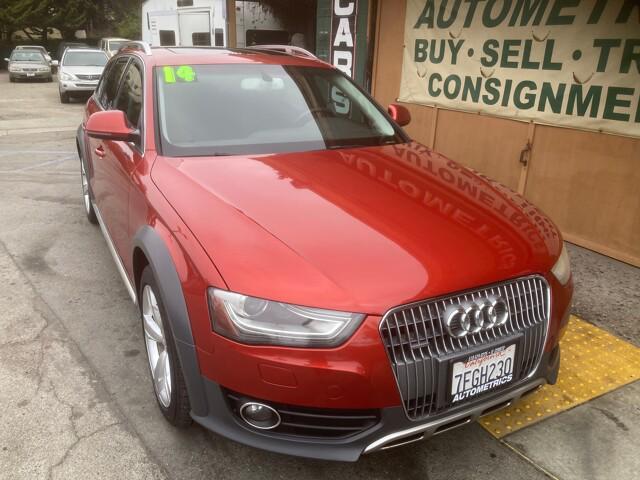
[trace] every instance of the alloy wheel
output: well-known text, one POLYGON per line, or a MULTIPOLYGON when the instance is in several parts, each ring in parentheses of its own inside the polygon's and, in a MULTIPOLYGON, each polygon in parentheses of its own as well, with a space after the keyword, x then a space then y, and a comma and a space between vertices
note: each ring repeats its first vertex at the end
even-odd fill
POLYGON ((82 187, 83 197, 85 208, 88 215, 91 211, 91 201, 89 193, 89 186, 84 164, 81 160, 81 171, 82 187))
POLYGON ((145 338, 147 354, 153 382, 156 395, 160 403, 164 408, 168 408, 171 402, 171 396, 172 386, 170 360, 166 337, 164 331, 164 327, 156 296, 151 286, 145 284, 142 297, 142 316, 145 338))

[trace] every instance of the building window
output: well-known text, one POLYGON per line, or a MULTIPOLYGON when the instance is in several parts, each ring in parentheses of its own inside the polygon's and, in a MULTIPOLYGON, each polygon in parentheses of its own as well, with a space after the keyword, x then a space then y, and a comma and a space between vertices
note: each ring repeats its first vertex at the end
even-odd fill
POLYGON ((180 7, 192 7, 194 4, 193 0, 177 0, 177 6, 180 7))
POLYGON ((207 32, 194 32, 192 35, 192 45, 195 46, 211 46, 211 35, 207 32))
POLYGON ((160 30, 159 32, 160 42, 160 46, 176 46, 176 36, 175 31, 171 30, 160 30))
POLYGON ((224 46, 224 30, 216 27, 215 32, 215 46, 224 46))

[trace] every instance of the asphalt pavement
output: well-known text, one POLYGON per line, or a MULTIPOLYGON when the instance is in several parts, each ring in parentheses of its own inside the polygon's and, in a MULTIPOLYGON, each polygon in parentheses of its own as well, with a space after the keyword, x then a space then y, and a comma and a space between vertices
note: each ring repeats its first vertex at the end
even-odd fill
MULTIPOLYGON (((194 425, 186 430, 175 430, 167 424, 157 408, 150 383, 138 313, 127 294, 99 229, 87 222, 83 208, 78 160, 75 150, 75 130, 82 117, 82 102, 60 105, 56 83, 9 83, 7 74, 0 74, 0 313, 0 478, 15 479, 169 478, 176 479, 307 479, 344 478, 369 480, 394 478, 437 479, 633 479, 640 468, 640 461, 621 452, 640 440, 640 384, 633 384, 499 440, 475 423, 402 448, 365 456, 357 463, 348 464, 307 460, 269 453, 235 443, 194 425)), ((576 307, 582 317, 638 345, 640 270, 572 246, 577 284, 576 307), (613 311, 603 306, 617 296, 624 297, 613 311)))

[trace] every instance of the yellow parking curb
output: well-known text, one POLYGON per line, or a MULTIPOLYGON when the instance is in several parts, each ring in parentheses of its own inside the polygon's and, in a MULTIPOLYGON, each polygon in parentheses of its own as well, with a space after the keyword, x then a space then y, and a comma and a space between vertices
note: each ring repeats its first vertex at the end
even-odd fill
POLYGON ((561 342, 561 362, 558 382, 554 385, 546 385, 536 392, 522 399, 512 406, 480 419, 480 424, 495 437, 500 438, 551 416, 579 405, 640 378, 640 348, 622 340, 572 315, 565 335, 561 342))

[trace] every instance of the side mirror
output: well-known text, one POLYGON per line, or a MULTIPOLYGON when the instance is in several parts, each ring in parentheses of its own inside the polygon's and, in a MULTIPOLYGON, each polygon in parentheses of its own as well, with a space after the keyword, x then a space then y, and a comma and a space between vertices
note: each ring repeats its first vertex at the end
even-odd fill
POLYGON ((392 119, 401 127, 407 125, 411 122, 411 117, 410 113, 407 108, 401 105, 397 104, 390 104, 388 108, 388 112, 392 119))
POLYGON ((59 64, 58 60, 53 60, 50 62, 51 66, 56 67, 60 66, 59 65, 59 64))
POLYGON ((108 110, 110 111, 97 112, 91 115, 88 120, 86 126, 87 133, 89 137, 106 140, 116 141, 133 142, 138 141, 140 137, 140 132, 136 129, 130 127, 124 113, 119 110, 108 110))
POLYGON ((10 59, 8 58, 4 58, 4 61, 9 62, 10 62, 10 59))

